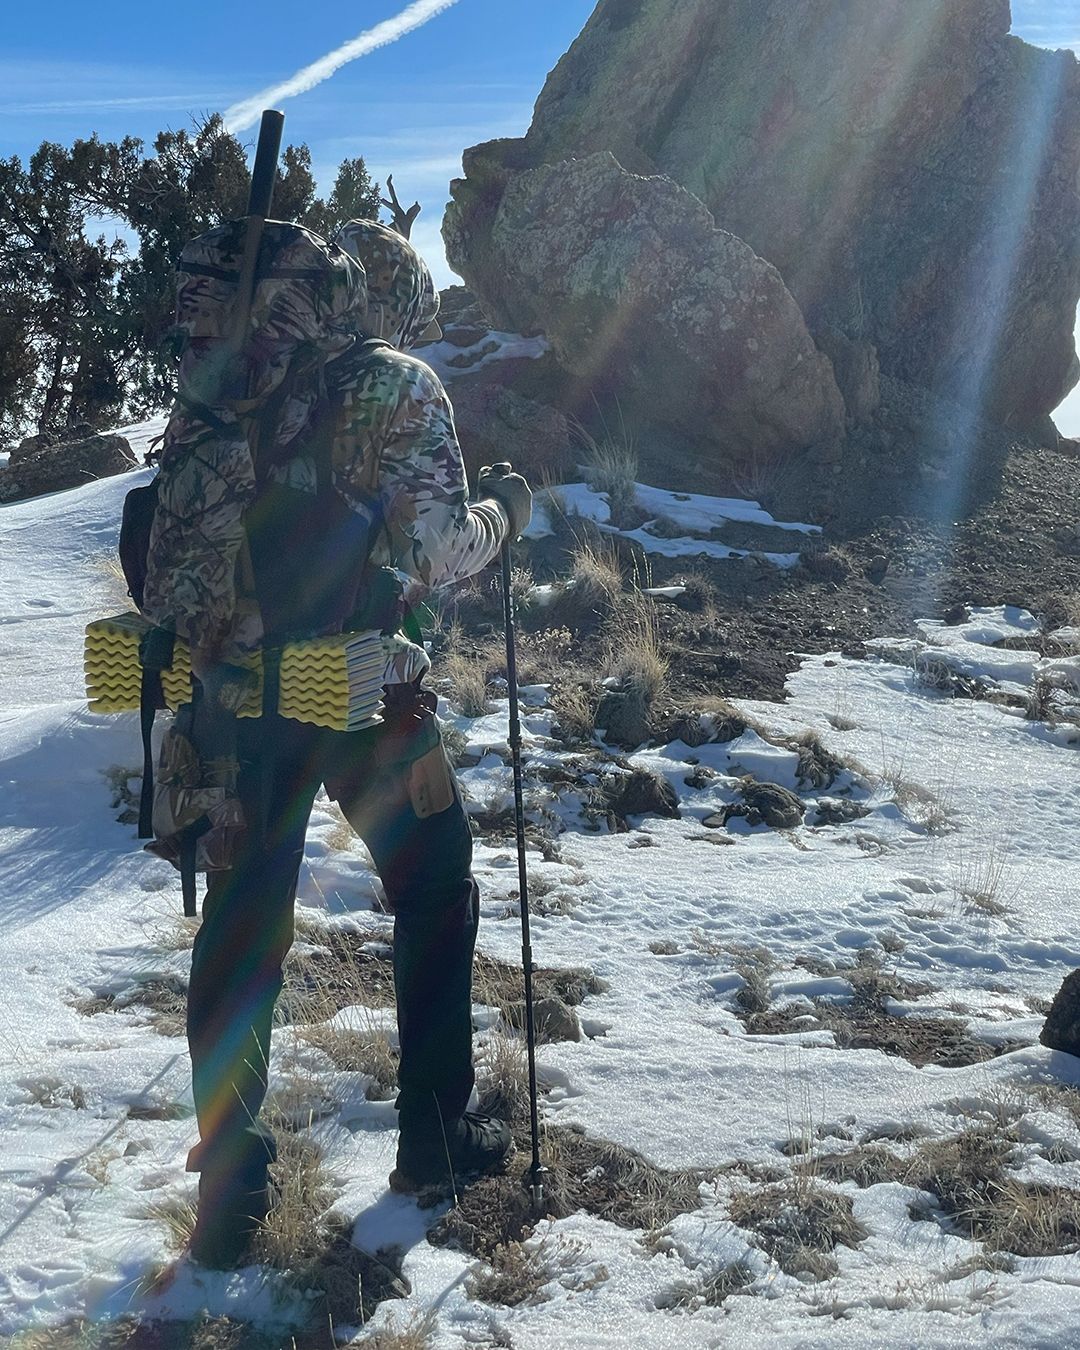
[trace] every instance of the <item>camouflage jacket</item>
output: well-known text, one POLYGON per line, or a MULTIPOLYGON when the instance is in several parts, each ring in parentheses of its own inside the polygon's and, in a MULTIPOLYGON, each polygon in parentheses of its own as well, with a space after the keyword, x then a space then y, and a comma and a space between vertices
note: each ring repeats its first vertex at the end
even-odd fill
MULTIPOLYGON (((351 360, 348 353, 327 370, 328 381, 342 402, 332 447, 333 486, 358 513, 369 511, 373 496, 382 522, 371 562, 397 569, 411 581, 410 598, 472 575, 495 559, 509 526, 504 508, 493 499, 470 504, 468 485, 450 402, 438 376, 418 358, 389 348, 373 357, 351 360)), ((387 684, 409 682, 426 669, 430 662, 423 650, 401 638, 388 640, 387 684)), ((315 491, 316 465, 302 452, 272 472, 277 480, 315 491)))
MULTIPOLYGON (((435 372, 404 350, 422 334, 437 313, 439 298, 429 271, 408 242, 385 225, 354 220, 329 247, 336 273, 331 290, 315 298, 289 296, 287 337, 319 335, 328 357, 319 374, 336 414, 331 453, 333 485, 353 510, 366 515, 374 506, 382 524, 371 561, 399 569, 419 588, 429 590, 474 574, 496 557, 509 526, 505 511, 495 500, 469 505, 467 481, 449 399, 435 372), (360 352, 356 339, 365 334, 382 337, 392 345, 374 355, 360 352), (352 293, 356 275, 364 280, 366 312, 356 306, 352 293)), ((181 401, 174 412, 163 457, 158 513, 151 548, 147 616, 188 636, 198 663, 235 659, 258 644, 262 632, 241 544, 243 511, 254 495, 254 475, 241 428, 224 424, 215 435, 193 426, 189 403, 181 401), (226 527, 209 539, 205 524, 222 515, 226 527)), ((293 449, 270 470, 274 478, 315 493, 317 485, 316 461, 304 448, 316 410, 327 403, 307 395, 302 380, 280 411, 274 440, 293 449)), ((400 638, 387 640, 387 683, 408 682, 428 667, 428 658, 421 649, 400 638)))

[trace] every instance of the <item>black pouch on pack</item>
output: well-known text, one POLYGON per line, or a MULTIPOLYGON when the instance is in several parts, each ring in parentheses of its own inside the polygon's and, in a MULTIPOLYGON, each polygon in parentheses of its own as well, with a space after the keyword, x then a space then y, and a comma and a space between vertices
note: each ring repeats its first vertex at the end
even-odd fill
MULTIPOLYGON (((381 520, 375 482, 361 509, 350 506, 333 485, 332 457, 333 433, 344 408, 340 396, 325 396, 312 417, 312 433, 289 450, 288 459, 302 449, 315 464, 314 491, 273 480, 271 473, 275 460, 272 445, 256 454, 257 496, 245 515, 245 529, 266 646, 288 639, 342 632, 361 603, 367 564, 381 520)), ((382 339, 368 338, 357 348, 364 361, 377 359, 390 345, 382 339)))
POLYGON ((142 610, 147 573, 151 531, 158 498, 158 481, 156 477, 150 484, 130 490, 124 499, 118 552, 129 593, 138 609, 142 610))
POLYGON ((268 644, 288 638, 339 632, 357 607, 362 575, 373 543, 374 519, 356 513, 333 489, 312 493, 273 482, 265 483, 245 520, 257 597, 268 644))

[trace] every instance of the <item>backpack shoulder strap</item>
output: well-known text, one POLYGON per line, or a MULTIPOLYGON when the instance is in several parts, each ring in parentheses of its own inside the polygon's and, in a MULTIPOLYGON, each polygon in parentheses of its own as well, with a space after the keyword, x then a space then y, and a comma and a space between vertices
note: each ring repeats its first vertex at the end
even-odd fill
MULTIPOLYGON (((332 424, 326 429, 330 433, 316 436, 312 447, 319 491, 323 493, 333 490, 332 458, 334 437, 332 424)), ((362 371, 385 351, 396 350, 390 342, 380 337, 366 337, 355 346, 350 353, 350 365, 353 371, 362 371)), ((341 406, 335 399, 331 406, 324 410, 327 423, 334 423, 341 414, 341 406)), ((377 487, 378 463, 373 466, 373 481, 365 484, 367 491, 372 494, 377 487)))

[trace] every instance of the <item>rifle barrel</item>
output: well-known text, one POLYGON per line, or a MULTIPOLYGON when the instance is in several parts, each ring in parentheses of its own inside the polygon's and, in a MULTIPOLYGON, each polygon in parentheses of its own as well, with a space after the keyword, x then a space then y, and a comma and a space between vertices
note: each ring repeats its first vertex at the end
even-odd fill
POLYGON ((274 187, 283 131, 284 113, 270 109, 262 113, 258 142, 250 189, 247 215, 264 219, 269 215, 274 187))

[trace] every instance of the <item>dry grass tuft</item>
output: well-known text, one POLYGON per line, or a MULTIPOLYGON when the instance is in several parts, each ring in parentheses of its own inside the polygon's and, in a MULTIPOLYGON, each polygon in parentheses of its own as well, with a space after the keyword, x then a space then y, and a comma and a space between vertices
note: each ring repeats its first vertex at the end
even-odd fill
POLYGON ((838 1245, 857 1248, 867 1235, 867 1230, 854 1218, 851 1197, 822 1186, 804 1175, 796 1174, 792 1178, 757 1189, 735 1192, 729 1200, 729 1216, 732 1222, 755 1233, 761 1246, 789 1275, 808 1273, 814 1280, 830 1279, 839 1271, 833 1253, 838 1245))
POLYGON ((756 1278, 748 1263, 740 1260, 723 1268, 705 1280, 702 1287, 702 1299, 705 1307, 720 1307, 727 1298, 746 1289, 756 1278))
POLYGON ((793 455, 789 452, 770 457, 759 453, 753 454, 733 468, 730 475, 731 495, 751 501, 759 502, 770 497, 785 480, 790 472, 793 455))
POLYGON ((325 837, 325 842, 330 849, 336 852, 349 852, 355 845, 358 838, 353 828, 345 816, 340 806, 336 801, 331 800, 326 803, 326 809, 332 820, 332 824, 325 837))
POLYGON ((838 584, 844 582, 856 570, 854 560, 850 552, 842 546, 829 543, 822 537, 810 537, 802 542, 800 568, 815 581, 838 584))
POLYGON ((263 1332, 247 1324, 224 1317, 204 1317, 181 1321, 141 1321, 131 1315, 108 1322, 94 1322, 81 1319, 55 1327, 33 1329, 4 1341, 5 1350, 329 1350, 334 1341, 325 1335, 312 1337, 300 1331, 283 1343, 281 1332, 263 1332))
POLYGON ((538 684, 553 684, 565 671, 571 660, 575 645, 574 636, 568 628, 555 626, 533 631, 520 631, 517 635, 517 663, 519 682, 522 686, 538 684))
POLYGON ((138 823, 142 776, 142 766, 129 767, 115 763, 102 771, 110 792, 110 808, 118 812, 117 819, 120 824, 131 824, 138 823))
POLYGON ((607 672, 621 687, 639 693, 647 708, 652 709, 664 691, 670 668, 659 633, 656 608, 650 599, 638 591, 622 598, 613 615, 609 627, 611 651, 607 672))
POLYGON ((743 986, 735 993, 734 1000, 741 1015, 746 1018, 766 1013, 771 1002, 770 976, 777 966, 776 960, 768 950, 762 947, 745 953, 737 960, 735 968, 743 980, 743 986))
POLYGON ((584 452, 584 468, 589 485, 594 491, 606 494, 610 503, 612 523, 621 528, 632 527, 641 523, 636 500, 636 481, 639 469, 639 462, 632 436, 620 417, 620 427, 617 434, 613 434, 605 427, 604 435, 598 439, 579 423, 575 425, 574 430, 584 452))
POLYGON ((373 1256, 354 1247, 351 1240, 352 1222, 328 1211, 336 1192, 322 1165, 320 1150, 310 1138, 285 1132, 278 1135, 278 1157, 269 1170, 276 1197, 265 1224, 255 1238, 252 1258, 280 1272, 289 1287, 314 1296, 312 1326, 356 1325, 365 1323, 382 1300, 407 1296, 410 1289, 401 1272, 401 1253, 384 1249, 373 1256))
POLYGON ((133 611, 135 607, 119 557, 112 549, 87 560, 92 569, 105 583, 106 593, 102 603, 111 612, 133 611))
POLYGON ((559 591, 550 611, 552 622, 574 632, 595 630, 610 617, 623 587, 623 574, 614 546, 606 539, 593 540, 583 536, 574 543, 568 559, 568 576, 559 591))
POLYGON ((845 762, 826 747, 816 732, 807 731, 792 739, 790 746, 799 755, 796 777, 801 786, 821 790, 828 789, 849 767, 845 762))
POLYGON ((370 1080, 366 1090, 367 1100, 378 1101, 390 1100, 396 1095, 398 1054, 387 1031, 373 1023, 361 1030, 322 1024, 297 1028, 300 1039, 325 1054, 337 1071, 363 1074, 370 1080))
POLYGON ((277 1137, 278 1157, 269 1170, 276 1197, 265 1224, 258 1233, 254 1253, 259 1261, 279 1270, 294 1272, 303 1268, 321 1251, 324 1244, 321 1219, 334 1197, 334 1190, 322 1166, 320 1150, 310 1139, 296 1133, 280 1132, 277 1137))
MULTIPOLYGON (((381 1301, 408 1296, 410 1290, 401 1270, 402 1255, 396 1248, 368 1254, 351 1245, 351 1222, 325 1212, 334 1194, 321 1168, 317 1149, 310 1141, 287 1135, 279 1141, 279 1158, 270 1170, 278 1195, 265 1227, 256 1236, 251 1258, 275 1270, 274 1287, 284 1300, 303 1294, 311 1317, 308 1326, 293 1333, 265 1331, 229 1318, 205 1318, 184 1322, 140 1322, 132 1317, 97 1325, 82 1321, 12 1341, 22 1350, 332 1350, 338 1343, 334 1327, 365 1325, 381 1301)), ((177 1197, 148 1211, 148 1217, 167 1226, 174 1249, 185 1249, 194 1227, 195 1211, 192 1199, 177 1197)), ((388 1350, 420 1350, 428 1345, 433 1320, 430 1315, 397 1331, 362 1337, 364 1344, 382 1345, 388 1350)))
POLYGON ((1078 720, 1077 702, 1080 697, 1080 687, 1074 677, 1064 671, 1048 671, 1035 674, 1028 693, 1025 708, 1025 715, 1028 720, 1036 720, 1053 724, 1061 721, 1074 723, 1078 720))
POLYGON ((1053 1110, 1060 1111, 1071 1118, 1072 1122, 1080 1129, 1080 1087, 1056 1081, 1050 1081, 1029 1086, 1027 1090, 1041 1105, 1053 1110))
POLYGON ((478 1047, 478 1077, 477 1084, 481 1110, 493 1114, 514 1127, 528 1122, 530 1110, 527 1045, 522 1036, 495 1027, 478 1047))
MULTIPOLYGON (((700 1203, 699 1191, 708 1174, 692 1171, 668 1171, 656 1166, 633 1151, 607 1141, 590 1138, 574 1129, 543 1128, 540 1154, 550 1173, 545 1188, 545 1214, 549 1217, 562 1217, 582 1211, 626 1229, 661 1229, 679 1214, 697 1209, 700 1203)), ((437 1244, 449 1244, 488 1260, 498 1246, 519 1242, 530 1233, 537 1219, 522 1180, 530 1161, 526 1130, 517 1130, 519 1146, 505 1174, 481 1179, 461 1194, 457 1204, 432 1228, 429 1239, 437 1244)))
POLYGON ((919 1067, 930 1064, 958 1067, 987 1061, 1017 1046, 1008 1042, 994 1045, 970 1035, 965 1018, 896 1013, 889 1010, 889 1000, 911 1001, 931 991, 931 985, 910 981, 884 966, 880 953, 868 950, 860 953, 853 964, 842 968, 804 958, 796 963, 821 975, 843 975, 852 986, 852 1000, 847 1004, 825 999, 811 999, 812 1012, 803 1004, 747 1014, 736 1004, 750 1032, 757 1035, 785 1035, 796 1031, 825 1030, 832 1032, 838 1048, 872 1049, 902 1058, 919 1067))
POLYGON ((846 1152, 816 1156, 807 1162, 797 1165, 799 1170, 833 1183, 853 1182, 858 1187, 865 1188, 897 1179, 904 1165, 903 1161, 887 1148, 879 1145, 860 1145, 846 1152))
POLYGON ((318 1121, 336 1116, 340 1105, 325 1080, 292 1058, 284 1075, 273 1084, 267 1094, 261 1114, 264 1122, 276 1135, 300 1134, 318 1121))
MULTIPOLYGON (((520 1004, 524 996, 523 972, 519 966, 513 966, 478 951, 475 958, 473 985, 475 1001, 497 1008, 508 1020, 512 1010, 520 1004)), ((563 969, 539 968, 532 973, 535 999, 555 997, 572 1007, 578 1006, 588 997, 605 992, 607 985, 589 969, 572 967, 563 969)))
POLYGON ((371 1350, 427 1350, 431 1347, 436 1325, 434 1311, 425 1314, 415 1313, 405 1326, 398 1328, 384 1328, 362 1336, 359 1340, 350 1344, 366 1346, 371 1350))
POLYGON ((163 1226, 166 1230, 169 1247, 176 1251, 184 1251, 188 1246, 195 1228, 196 1216, 197 1192, 191 1191, 171 1196, 150 1206, 146 1212, 146 1218, 163 1226))
POLYGON ((286 959, 284 987, 275 1010, 275 1025, 320 1024, 328 1021, 344 1008, 360 1005, 390 1009, 395 1003, 391 954, 382 931, 358 932, 351 929, 329 925, 310 925, 303 928, 303 940, 311 945, 306 951, 294 947, 286 959))
POLYGON ((163 922, 157 921, 151 931, 150 940, 155 950, 161 953, 172 953, 190 951, 194 944, 195 937, 201 925, 201 918, 180 915, 171 915, 163 922))
POLYGON ((1020 892, 1020 883, 1013 874, 1009 846, 1003 837, 997 836, 974 849, 957 848, 952 861, 952 885, 957 901, 969 910, 974 910, 992 917, 999 917, 1009 912, 1020 892))
POLYGON ((556 687, 551 700, 554 716, 554 732, 564 743, 572 745, 592 744, 596 728, 596 718, 601 699, 600 690, 593 681, 576 680, 571 683, 560 682, 556 687))
POLYGON ((682 1312, 693 1312, 705 1307, 721 1307, 728 1298, 745 1290, 754 1282, 756 1276, 747 1262, 740 1260, 729 1265, 702 1279, 690 1280, 686 1278, 657 1298, 657 1307, 665 1311, 682 1312))
POLYGON ((493 641, 478 645, 468 641, 461 625, 455 621, 448 630, 445 648, 439 660, 438 674, 450 681, 451 696, 464 716, 474 718, 482 716, 491 711, 488 689, 489 682, 496 674, 505 669, 505 653, 498 642, 493 641))
POLYGON ((670 939, 654 939, 649 942, 648 946, 648 950, 655 955, 660 956, 669 956, 678 955, 682 950, 676 942, 670 939))
POLYGON ((537 1304, 546 1300, 543 1290, 555 1277, 560 1267, 568 1265, 580 1257, 584 1249, 583 1244, 564 1237, 544 1238, 536 1243, 511 1242, 497 1246, 486 1259, 486 1268, 477 1265, 467 1274, 465 1288, 469 1297, 486 1303, 509 1307, 537 1304))
POLYGON ((104 1013, 116 1013, 129 1009, 146 1014, 146 1024, 163 1036, 178 1037, 186 1034, 186 1012, 187 986, 182 980, 171 976, 153 976, 138 981, 133 988, 120 994, 109 993, 96 995, 76 1001, 73 1006, 84 1016, 94 1016, 104 1013))
POLYGON ((468 739, 464 732, 450 722, 439 718, 439 724, 440 736, 445 754, 452 767, 458 768, 465 762, 468 752, 468 739))
POLYGON ((76 1110, 86 1109, 88 1103, 84 1087, 78 1084, 65 1084, 59 1079, 53 1076, 42 1076, 35 1078, 27 1078, 19 1080, 19 1087, 27 1095, 23 1104, 32 1105, 47 1109, 58 1109, 64 1107, 70 1107, 76 1110))
POLYGON ((996 1121, 990 1125, 973 1127, 956 1136, 922 1143, 908 1162, 901 1179, 907 1184, 935 1195, 952 1224, 971 1238, 983 1242, 989 1250, 1024 1257, 1048 1256, 1080 1251, 1080 1190, 1046 1184, 1023 1182, 1006 1171, 1013 1159, 1017 1138, 1015 1130, 996 1121))

